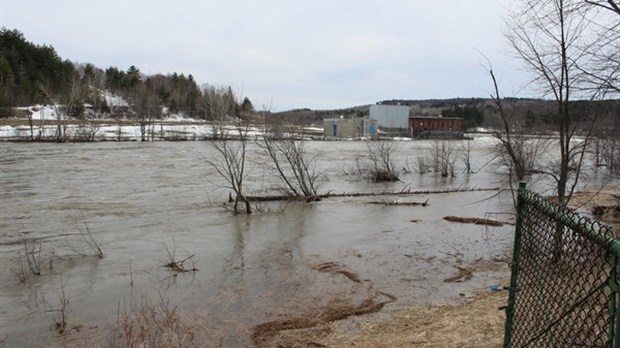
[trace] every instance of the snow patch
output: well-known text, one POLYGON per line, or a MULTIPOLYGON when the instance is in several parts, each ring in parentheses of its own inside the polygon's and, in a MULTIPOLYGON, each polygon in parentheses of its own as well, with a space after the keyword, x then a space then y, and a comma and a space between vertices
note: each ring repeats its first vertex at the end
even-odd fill
POLYGON ((26 113, 30 113, 30 117, 34 120, 57 120, 58 118, 56 111, 61 105, 48 106, 48 105, 43 106, 39 105, 33 105, 35 106, 22 107, 18 107, 13 109, 19 110, 26 113))

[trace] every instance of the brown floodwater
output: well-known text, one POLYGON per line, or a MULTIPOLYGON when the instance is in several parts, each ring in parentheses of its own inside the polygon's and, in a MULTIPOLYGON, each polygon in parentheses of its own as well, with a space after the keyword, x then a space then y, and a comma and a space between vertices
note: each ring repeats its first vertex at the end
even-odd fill
MULTIPOLYGON (((143 298, 164 298, 186 314, 197 317, 216 333, 210 339, 225 346, 250 346, 253 326, 340 303, 361 301, 381 293, 397 298, 385 306, 382 314, 413 303, 435 304, 453 302, 493 285, 508 275, 507 261, 512 242, 513 226, 492 227, 444 221, 443 216, 483 217, 511 221, 511 198, 487 191, 364 197, 335 197, 312 203, 259 203, 254 214, 233 216, 227 202, 229 189, 207 161, 217 161, 217 155, 207 142, 109 143, 75 144, 2 143, 0 149, 0 345, 5 347, 44 346, 55 333, 51 328, 63 287, 68 301, 69 324, 97 327, 96 334, 102 336, 126 304, 143 298), (40 276, 29 276, 23 282, 17 277, 25 256, 25 243, 42 261, 40 276), (104 258, 96 258, 81 236, 87 228, 102 247, 104 258), (178 261, 193 256, 183 265, 198 271, 175 273, 162 266, 173 259, 178 261), (459 271, 458 267, 476 269, 471 279, 460 282, 443 282, 459 271), (372 202, 427 202, 428 206, 380 205, 372 202)), ((417 160, 433 145, 429 141, 398 142, 394 161, 403 169, 399 183, 373 184, 355 173, 367 150, 364 142, 307 142, 306 147, 322 176, 320 192, 344 193, 498 187, 501 180, 497 166, 490 165, 492 142, 487 137, 473 140, 473 174, 464 174, 459 160, 455 179, 416 173, 417 160)), ((280 184, 266 164, 267 160, 253 144, 248 159, 247 193, 273 193, 280 184)))

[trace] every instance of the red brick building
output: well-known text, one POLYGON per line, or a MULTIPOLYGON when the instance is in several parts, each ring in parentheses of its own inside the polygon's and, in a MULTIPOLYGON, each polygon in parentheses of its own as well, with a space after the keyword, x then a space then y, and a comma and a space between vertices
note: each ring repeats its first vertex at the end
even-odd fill
POLYGON ((448 131, 463 131, 463 119, 459 118, 433 117, 409 117, 409 127, 411 131, 433 131, 437 130, 448 131))

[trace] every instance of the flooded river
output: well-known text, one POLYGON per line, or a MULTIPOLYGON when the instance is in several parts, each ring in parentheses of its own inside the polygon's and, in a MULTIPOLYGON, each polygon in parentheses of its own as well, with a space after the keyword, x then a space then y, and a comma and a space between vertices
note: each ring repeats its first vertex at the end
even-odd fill
MULTIPOLYGON (((513 226, 489 227, 444 221, 443 216, 485 217, 508 221, 512 202, 493 191, 331 198, 312 203, 260 203, 256 214, 233 216, 227 203, 229 191, 208 161, 217 161, 217 155, 207 142, 105 143, 72 144, 2 143, 0 149, 0 311, 0 346, 47 346, 49 337, 57 335, 50 328, 60 303, 59 295, 65 289, 69 325, 92 329, 93 335, 101 338, 129 303, 146 299, 164 300, 207 326, 207 339, 225 346, 251 346, 252 329, 258 324, 326 308, 339 303, 357 303, 368 298, 394 298, 377 315, 388 315, 390 311, 415 303, 434 304, 452 302, 492 285, 508 275, 507 259, 512 241, 513 226), (41 275, 18 279, 26 252, 41 258, 41 275), (104 258, 95 257, 82 236, 88 230, 102 248, 104 258), (197 271, 174 273, 162 265, 188 258, 183 267, 197 271), (461 282, 444 282, 459 271, 458 267, 476 270, 461 282), (377 201, 427 202, 428 206, 380 205, 377 201)), ((493 142, 487 137, 472 141, 473 174, 465 174, 459 159, 455 178, 442 178, 432 173, 416 174, 417 159, 433 146, 431 141, 398 142, 394 159, 401 171, 401 182, 374 184, 354 173, 368 150, 364 142, 307 142, 306 147, 323 176, 320 192, 344 193, 496 187, 501 180, 496 166, 488 165, 493 142)), ((254 145, 250 147, 247 193, 267 193, 279 184, 266 165, 267 160, 254 145)))

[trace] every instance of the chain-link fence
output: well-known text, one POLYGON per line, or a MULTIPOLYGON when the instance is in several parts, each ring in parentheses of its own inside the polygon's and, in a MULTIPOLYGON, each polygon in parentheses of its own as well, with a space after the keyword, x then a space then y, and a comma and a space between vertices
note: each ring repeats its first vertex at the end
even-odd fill
POLYGON ((575 214, 571 211, 552 204, 547 200, 531 192, 522 184, 519 189, 518 211, 510 288, 510 297, 508 305, 504 344, 504 348, 539 347, 620 347, 618 308, 619 303, 618 262, 620 255, 620 242, 616 240, 608 227, 575 214))

